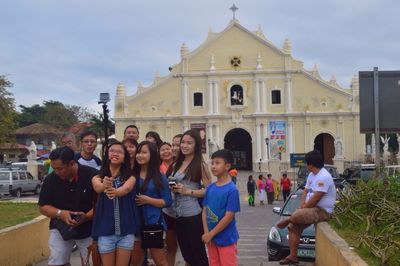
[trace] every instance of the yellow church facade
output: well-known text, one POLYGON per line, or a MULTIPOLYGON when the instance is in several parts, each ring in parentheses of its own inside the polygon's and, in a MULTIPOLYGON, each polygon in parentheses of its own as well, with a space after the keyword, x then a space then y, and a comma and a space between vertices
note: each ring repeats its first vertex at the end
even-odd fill
POLYGON ((184 43, 181 47, 181 61, 170 67, 170 74, 164 77, 156 76, 152 85, 146 87, 139 85, 134 95, 127 95, 124 84, 118 84, 115 100, 116 137, 122 138, 124 128, 132 123, 139 127, 142 140, 147 131, 157 131, 164 141, 171 141, 173 136, 191 128, 201 130, 205 136, 205 158, 209 158, 210 153, 220 148, 227 148, 233 151, 237 168, 258 171, 279 171, 288 170, 290 154, 297 153, 305 153, 315 148, 323 154, 325 163, 362 160, 365 152, 365 136, 359 133, 359 88, 357 75, 352 79, 350 88, 343 88, 338 85, 334 77, 328 81, 321 78, 316 67, 310 70, 304 69, 303 62, 292 58, 290 40, 284 40, 282 48, 278 48, 267 39, 260 28, 255 31, 248 30, 235 19, 220 33, 209 32, 205 41, 194 50, 190 50, 184 43))

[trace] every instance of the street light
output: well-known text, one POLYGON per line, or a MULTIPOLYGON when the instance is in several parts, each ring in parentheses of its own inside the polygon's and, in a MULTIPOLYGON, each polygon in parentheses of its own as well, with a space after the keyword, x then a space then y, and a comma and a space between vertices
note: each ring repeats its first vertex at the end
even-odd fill
POLYGON ((268 137, 264 139, 266 140, 265 141, 267 148, 267 158, 269 162, 269 154, 270 156, 269 151, 269 141, 270 141, 268 137))
POLYGON ((105 139, 102 150, 103 155, 105 154, 104 152, 105 150, 108 146, 108 115, 109 111, 108 108, 107 103, 110 102, 110 97, 109 93, 100 93, 99 101, 98 104, 102 104, 103 112, 103 122, 105 139))

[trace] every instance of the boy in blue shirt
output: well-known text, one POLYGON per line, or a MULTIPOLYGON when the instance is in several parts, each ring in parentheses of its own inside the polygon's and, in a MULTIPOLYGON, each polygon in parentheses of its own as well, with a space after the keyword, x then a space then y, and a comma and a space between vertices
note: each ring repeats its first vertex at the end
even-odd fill
POLYGON ((233 155, 231 151, 223 149, 212 154, 212 163, 211 170, 213 175, 217 177, 217 182, 211 184, 207 189, 203 203, 203 209, 202 216, 204 232, 202 239, 207 246, 210 266, 218 265, 229 266, 237 265, 237 243, 239 236, 236 226, 235 213, 240 211, 239 191, 232 181, 229 172, 233 163, 233 155))

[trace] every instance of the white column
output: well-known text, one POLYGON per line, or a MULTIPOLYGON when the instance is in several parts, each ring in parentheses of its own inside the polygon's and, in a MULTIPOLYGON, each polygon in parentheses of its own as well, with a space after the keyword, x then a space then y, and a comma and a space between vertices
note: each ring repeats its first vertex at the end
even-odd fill
POLYGON ((261 82, 261 111, 262 113, 266 113, 267 108, 265 107, 267 107, 266 96, 266 85, 264 80, 262 81, 261 82))
POLYGON ((213 114, 213 85, 211 81, 209 81, 208 84, 208 94, 207 92, 208 100, 208 114, 213 114))
POLYGON ((285 94, 286 100, 286 106, 285 108, 286 112, 291 112, 292 110, 292 91, 291 80, 290 76, 287 76, 285 79, 285 88, 286 96, 285 94))
POLYGON ((220 146, 223 144, 221 144, 220 139, 221 139, 220 136, 220 126, 218 125, 216 125, 215 136, 216 134, 215 140, 216 138, 216 143, 218 144, 220 148, 224 148, 220 146))
POLYGON ((261 157, 261 144, 262 146, 261 137, 260 131, 261 126, 258 122, 256 125, 256 160, 254 161, 258 162, 261 157))
POLYGON ((211 124, 207 123, 207 133, 206 131, 207 139, 207 146, 208 144, 208 139, 213 140, 213 126, 211 124))
POLYGON ((292 119, 288 119, 288 135, 287 137, 289 154, 292 153, 294 153, 294 147, 293 130, 293 123, 292 119))
POLYGON ((259 86, 259 82, 260 81, 256 80, 254 81, 255 85, 254 87, 255 91, 254 95, 255 95, 254 99, 255 103, 255 113, 259 113, 260 111, 260 95, 259 86))
POLYGON ((185 80, 183 80, 182 83, 182 114, 184 115, 188 115, 188 105, 189 107, 188 98, 188 82, 185 80))
POLYGON ((219 112, 219 89, 218 84, 217 82, 213 82, 213 87, 214 97, 213 101, 214 99, 214 106, 213 110, 215 114, 219 114, 220 110, 219 112))
POLYGON ((268 157, 267 146, 265 142, 265 140, 267 137, 267 124, 262 124, 261 128, 262 132, 262 137, 261 144, 260 146, 262 147, 263 161, 268 161, 268 157))

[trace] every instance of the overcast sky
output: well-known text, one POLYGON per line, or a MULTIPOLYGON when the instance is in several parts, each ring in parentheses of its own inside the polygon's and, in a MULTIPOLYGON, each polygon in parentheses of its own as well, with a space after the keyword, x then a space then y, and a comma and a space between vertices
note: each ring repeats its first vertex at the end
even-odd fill
POLYGON ((204 0, 200 1, 186 0, 162 0, 156 1, 118 0, 2 0, 0 8, 0 75, 5 75, 15 85, 11 90, 18 104, 29 106, 47 100, 57 100, 64 103, 96 108, 99 92, 108 92, 114 97, 116 85, 120 82, 126 83, 128 95, 134 94, 139 80, 145 85, 150 85, 157 70, 162 76, 168 74, 168 67, 179 62, 181 45, 184 41, 192 51, 205 40, 210 26, 214 32, 221 32, 233 17, 229 8, 234 2, 239 9, 235 16, 243 26, 253 31, 260 24, 267 38, 280 48, 284 39, 289 38, 292 44, 292 55, 303 62, 308 70, 316 63, 323 78, 328 79, 335 74, 340 85, 348 88, 352 76, 363 70, 371 70, 376 65, 382 70, 400 70, 400 14, 400 1, 394 0, 298 0, 204 0))

